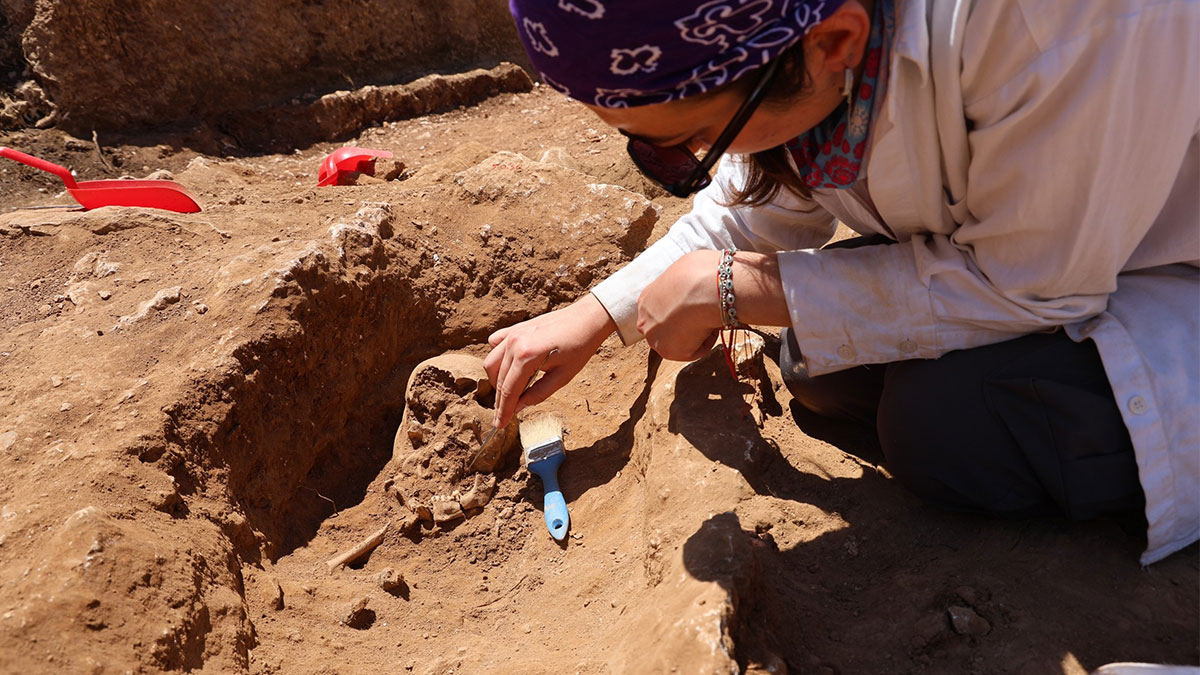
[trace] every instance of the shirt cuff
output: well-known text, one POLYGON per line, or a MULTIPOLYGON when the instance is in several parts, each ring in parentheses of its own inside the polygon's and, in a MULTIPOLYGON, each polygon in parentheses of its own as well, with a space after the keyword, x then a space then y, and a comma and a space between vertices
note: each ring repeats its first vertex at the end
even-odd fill
POLYGON ((929 289, 920 282, 911 245, 897 244, 844 249, 814 249, 780 252, 778 256, 781 278, 794 334, 810 375, 820 375, 864 364, 884 363, 917 358, 936 358, 940 353, 929 289))
POLYGON ((591 292, 606 310, 617 325, 618 333, 626 346, 639 342, 643 337, 637 330, 638 307, 637 302, 643 289, 655 280, 671 265, 687 252, 667 235, 656 242, 624 267, 595 286, 591 292))

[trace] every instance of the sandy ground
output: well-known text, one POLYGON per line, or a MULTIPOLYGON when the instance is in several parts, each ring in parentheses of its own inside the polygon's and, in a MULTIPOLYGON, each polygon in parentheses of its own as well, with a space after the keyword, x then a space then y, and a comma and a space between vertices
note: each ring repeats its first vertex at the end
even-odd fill
MULTIPOLYGON (((542 524, 541 484, 510 459, 495 469, 491 500, 453 522, 400 529, 413 511, 392 489, 418 475, 404 421, 406 382, 417 363, 447 351, 482 357, 491 330, 572 300, 655 239, 688 207, 646 184, 626 161, 621 140, 581 108, 541 87, 528 94, 502 94, 475 107, 366 129, 353 144, 394 151, 407 168, 397 180, 316 189, 317 164, 331 143, 267 156, 206 156, 166 137, 98 149, 50 129, 0 134, 0 143, 71 166, 82 179, 171 172, 205 207, 198 215, 112 207, 88 212, 23 207, 71 203, 55 179, 4 161, 0 173, 0 672, 527 673, 1082 673, 1116 659, 1197 664, 1200 566, 1195 545, 1145 570, 1136 563, 1143 537, 1124 522, 996 521, 940 513, 919 503, 889 476, 869 433, 804 415, 780 383, 771 334, 738 383, 717 354, 692 364, 664 362, 611 338, 577 380, 539 408, 564 420, 569 458, 559 474, 573 519, 570 537, 558 546, 542 524), (325 561, 389 523, 382 544, 363 560, 331 572, 325 561), (388 568, 404 583, 380 585, 388 568)), ((471 473, 450 469, 450 444, 425 457, 445 491, 470 488, 471 473)))

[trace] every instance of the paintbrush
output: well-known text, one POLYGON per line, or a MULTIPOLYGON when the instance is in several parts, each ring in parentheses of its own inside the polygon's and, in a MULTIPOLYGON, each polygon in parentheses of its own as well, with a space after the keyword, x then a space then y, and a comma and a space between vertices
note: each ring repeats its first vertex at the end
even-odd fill
POLYGON ((562 424, 558 419, 550 415, 545 416, 522 422, 519 428, 520 439, 523 451, 523 461, 527 469, 541 478, 545 489, 544 506, 544 517, 549 532, 555 540, 561 541, 565 538, 569 525, 569 516, 564 498, 557 482, 557 471, 565 459, 565 448, 562 437, 562 424))

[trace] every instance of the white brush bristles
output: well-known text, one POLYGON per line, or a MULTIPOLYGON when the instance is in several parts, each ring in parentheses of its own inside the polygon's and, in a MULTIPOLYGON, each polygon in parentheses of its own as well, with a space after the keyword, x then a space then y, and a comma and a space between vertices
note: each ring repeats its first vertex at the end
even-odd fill
POLYGON ((519 434, 522 448, 526 455, 531 448, 539 446, 556 439, 561 439, 563 426, 560 420, 553 416, 548 414, 533 419, 521 422, 519 426, 519 434))

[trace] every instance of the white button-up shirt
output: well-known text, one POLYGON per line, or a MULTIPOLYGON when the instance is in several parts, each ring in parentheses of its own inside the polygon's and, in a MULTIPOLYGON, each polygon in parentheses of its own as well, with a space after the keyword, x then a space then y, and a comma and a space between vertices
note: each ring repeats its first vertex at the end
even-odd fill
POLYGON ((864 364, 930 357, 1062 327, 1073 340, 1094 339, 1135 449, 1150 529, 1142 562, 1149 565, 1200 537, 1200 3, 1193 0, 899 0, 888 91, 874 118, 864 172, 853 189, 816 191, 813 204, 784 192, 769 206, 729 208, 721 205, 744 178, 741 162, 727 158, 712 184, 696 196, 694 209, 637 259, 593 289, 628 343, 636 340, 637 296, 669 265, 690 250, 731 247, 779 254, 780 270, 795 335, 812 375, 864 364), (832 235, 835 217, 862 234, 885 233, 899 244, 851 249, 819 249, 832 235))

